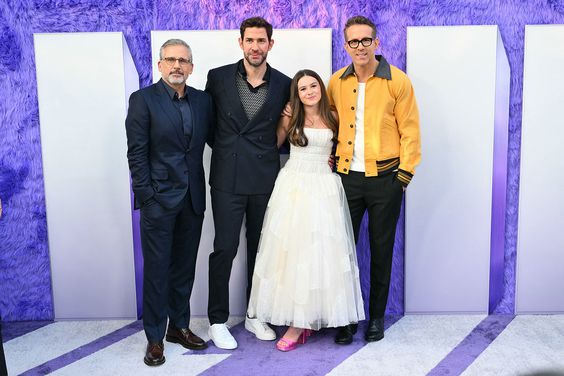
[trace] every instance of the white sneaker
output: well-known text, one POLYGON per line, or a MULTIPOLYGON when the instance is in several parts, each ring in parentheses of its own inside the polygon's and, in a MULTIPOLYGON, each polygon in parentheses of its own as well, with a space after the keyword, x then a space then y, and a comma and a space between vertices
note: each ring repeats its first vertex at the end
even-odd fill
POLYGON ((254 334, 258 339, 268 341, 276 339, 276 335, 274 331, 265 323, 261 322, 256 318, 252 318, 246 317, 245 324, 245 329, 254 334))
POLYGON ((213 342, 216 347, 223 349, 234 349, 238 346, 237 342, 230 332, 226 324, 214 324, 210 326, 208 333, 210 338, 213 342))

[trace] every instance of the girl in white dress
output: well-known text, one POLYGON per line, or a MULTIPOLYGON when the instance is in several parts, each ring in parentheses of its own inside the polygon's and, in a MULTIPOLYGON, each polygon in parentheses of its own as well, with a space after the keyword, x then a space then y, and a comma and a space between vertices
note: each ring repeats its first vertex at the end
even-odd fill
POLYGON ((294 350, 299 342, 303 344, 311 331, 326 327, 341 327, 364 319, 364 309, 361 295, 355 245, 349 210, 340 177, 331 170, 328 162, 337 134, 336 114, 331 113, 325 87, 318 74, 310 70, 300 70, 292 80, 290 103, 293 117, 282 117, 278 127, 278 145, 282 144, 287 137, 291 145, 289 160, 279 174, 266 211, 254 272, 248 311, 249 317, 257 317, 259 321, 290 327, 276 345, 280 351, 294 350))

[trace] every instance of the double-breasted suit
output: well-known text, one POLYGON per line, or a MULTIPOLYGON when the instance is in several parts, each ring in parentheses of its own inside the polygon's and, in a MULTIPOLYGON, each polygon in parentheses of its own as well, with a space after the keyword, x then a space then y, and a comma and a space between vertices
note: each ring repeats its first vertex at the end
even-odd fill
POLYGON ((277 144, 276 129, 282 111, 289 98, 290 78, 268 66, 267 73, 268 92, 264 103, 253 117, 249 119, 243 105, 236 81, 241 70, 242 60, 240 62, 209 70, 206 91, 212 96, 215 118, 213 129, 213 145, 210 175, 211 194, 215 229, 214 250, 210 256, 209 273, 209 299, 208 312, 211 324, 225 323, 229 315, 229 279, 233 260, 236 255, 243 218, 246 215, 247 261, 248 276, 247 283, 247 299, 250 291, 255 259, 264 215, 280 166, 277 144))
POLYGON ((205 207, 205 180, 202 160, 204 147, 209 135, 212 113, 211 99, 205 92, 186 86, 184 99, 189 103, 189 117, 182 114, 174 90, 162 80, 156 83, 133 93, 130 98, 126 126, 128 145, 128 157, 136 208, 141 209, 141 236, 144 260, 143 315, 144 328, 149 342, 157 342, 163 340, 168 316, 171 324, 178 328, 187 328, 190 316, 189 301, 194 279, 197 252, 199 244, 205 207), (186 123, 183 116, 190 118, 190 131, 186 133, 186 123))

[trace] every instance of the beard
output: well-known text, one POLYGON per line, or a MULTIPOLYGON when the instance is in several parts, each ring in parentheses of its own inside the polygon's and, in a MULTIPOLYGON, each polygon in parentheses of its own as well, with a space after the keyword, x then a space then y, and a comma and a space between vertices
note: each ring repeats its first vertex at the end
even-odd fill
POLYGON ((175 72, 171 72, 166 78, 166 80, 168 83, 176 85, 185 83, 186 79, 183 73, 184 72, 177 71, 173 71, 175 72), (172 75, 175 74, 182 76, 181 77, 177 77, 172 75))
POLYGON ((267 57, 267 53, 262 54, 259 59, 258 61, 254 61, 251 59, 252 53, 248 53, 244 55, 245 59, 250 65, 254 67, 258 67, 263 64, 267 57))

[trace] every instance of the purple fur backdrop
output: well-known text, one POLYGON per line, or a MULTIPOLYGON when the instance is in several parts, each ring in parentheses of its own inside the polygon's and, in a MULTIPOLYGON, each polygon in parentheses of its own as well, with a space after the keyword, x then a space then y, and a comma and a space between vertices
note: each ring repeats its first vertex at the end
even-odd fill
MULTIPOLYGON (((368 16, 376 23, 381 43, 380 51, 393 64, 405 70, 406 52, 406 27, 436 25, 499 25, 511 68, 511 85, 507 198, 505 242, 504 296, 494 313, 509 314, 514 312, 515 268, 519 182, 524 30, 525 24, 551 24, 564 23, 564 0, 501 1, 479 0, 455 1, 392 0, 378 1, 306 0, 198 0, 179 1, 163 0, 1 0, 0 5, 0 196, 5 210, 0 222, 0 317, 5 321, 26 320, 49 320, 54 318, 48 246, 33 43, 33 33, 119 31, 124 33, 139 74, 141 88, 151 83, 150 30, 237 29, 242 19, 255 15, 265 16, 276 28, 333 28, 333 71, 347 64, 349 60, 343 48, 343 25, 348 17, 358 14, 368 16)), ((404 218, 402 214, 398 228, 388 312, 392 314, 403 314, 403 278, 404 218)), ((368 243, 365 235, 359 243, 359 262, 361 266, 363 287, 367 285, 368 243)))

